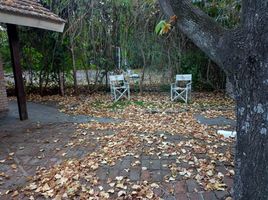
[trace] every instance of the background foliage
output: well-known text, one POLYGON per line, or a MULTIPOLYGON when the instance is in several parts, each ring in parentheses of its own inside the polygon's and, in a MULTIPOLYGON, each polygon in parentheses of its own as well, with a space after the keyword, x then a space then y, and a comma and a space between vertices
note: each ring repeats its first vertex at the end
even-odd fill
MULTIPOLYGON (((99 1, 93 0, 65 0, 61 1, 51 0, 41 0, 43 5, 58 14, 67 21, 66 27, 63 34, 31 28, 20 27, 20 35, 22 52, 21 56, 23 69, 30 75, 25 78, 28 85, 32 87, 38 87, 41 92, 49 86, 58 85, 63 88, 68 84, 73 85, 76 91, 81 84, 77 78, 77 71, 85 73, 87 81, 86 85, 96 89, 100 83, 107 83, 106 79, 108 71, 114 71, 118 69, 118 46, 121 50, 121 69, 131 69, 139 73, 141 77, 140 89, 143 90, 145 84, 169 85, 177 73, 192 73, 194 78, 194 88, 202 90, 213 90, 223 89, 225 84, 225 74, 183 35, 172 28, 170 32, 161 36, 155 34, 155 26, 160 20, 164 19, 155 0, 103 0, 99 1), (94 71, 94 81, 90 80, 90 72, 94 71)), ((201 8, 210 16, 227 28, 234 28, 238 23, 241 4, 240 0, 193 0, 193 3, 201 8)), ((11 65, 6 32, 2 30, 0 34, 0 50, 7 72, 11 72, 11 65)))

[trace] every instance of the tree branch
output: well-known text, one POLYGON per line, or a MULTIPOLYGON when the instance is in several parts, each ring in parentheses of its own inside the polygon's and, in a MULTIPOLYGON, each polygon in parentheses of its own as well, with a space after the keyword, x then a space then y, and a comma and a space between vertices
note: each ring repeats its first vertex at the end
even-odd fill
POLYGON ((170 17, 176 14, 177 18, 177 25, 180 30, 190 39, 215 62, 220 66, 224 68, 220 52, 223 46, 224 42, 224 35, 226 31, 211 18, 199 9, 195 8, 189 0, 159 0, 159 3, 162 10, 167 17, 170 17))
MULTIPOLYGON (((259 24, 261 20, 266 20, 268 18, 267 10, 268 6, 268 0, 262 0, 258 1, 254 0, 243 0, 242 3, 242 25, 245 27, 252 26, 255 22, 255 24, 259 24)), ((267 23, 267 21, 266 21, 266 25, 267 23)))

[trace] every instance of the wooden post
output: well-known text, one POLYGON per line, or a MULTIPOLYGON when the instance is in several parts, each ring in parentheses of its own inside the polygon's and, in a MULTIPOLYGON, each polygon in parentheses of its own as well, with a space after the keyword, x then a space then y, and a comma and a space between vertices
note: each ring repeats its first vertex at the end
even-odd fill
POLYGON ((17 98, 20 120, 27 120, 28 118, 27 108, 26 101, 26 96, 25 94, 23 80, 22 75, 22 71, 20 63, 19 46, 19 39, 16 25, 11 24, 7 24, 7 29, 9 40, 10 49, 12 62, 13 67, 13 71, 15 82, 15 87, 17 98))

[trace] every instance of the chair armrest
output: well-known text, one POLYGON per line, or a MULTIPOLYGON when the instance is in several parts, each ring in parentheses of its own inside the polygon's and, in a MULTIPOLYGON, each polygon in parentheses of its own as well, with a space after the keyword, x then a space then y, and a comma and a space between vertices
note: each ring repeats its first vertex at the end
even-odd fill
POLYGON ((188 88, 191 88, 192 82, 190 82, 186 84, 187 89, 188 88))
POLYGON ((171 91, 173 89, 176 87, 176 83, 171 83, 170 86, 171 91))

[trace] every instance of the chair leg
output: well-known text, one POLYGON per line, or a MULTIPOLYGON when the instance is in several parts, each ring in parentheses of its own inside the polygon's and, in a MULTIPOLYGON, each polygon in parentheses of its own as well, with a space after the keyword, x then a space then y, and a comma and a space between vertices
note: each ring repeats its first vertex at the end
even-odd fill
POLYGON ((130 88, 128 86, 128 100, 130 100, 130 88))
POLYGON ((187 91, 187 102, 188 104, 191 100, 191 89, 190 87, 187 91))
POLYGON ((171 86, 171 101, 175 100, 173 98, 173 88, 171 86))
POLYGON ((114 90, 115 89, 111 88, 111 97, 113 101, 115 99, 115 95, 114 90))
POLYGON ((116 100, 117 96, 116 90, 114 90, 114 100, 116 100))
POLYGON ((129 89, 127 88, 122 91, 123 90, 115 90, 115 95, 116 93, 115 98, 115 102, 116 102, 122 98, 122 97, 126 97, 128 100, 130 97, 129 89))
POLYGON ((114 100, 117 101, 117 90, 115 88, 114 93, 114 100))
POLYGON ((186 99, 185 97, 186 100, 185 102, 187 105, 188 101, 188 90, 186 90, 186 99))
POLYGON ((119 91, 117 90, 115 90, 115 102, 117 102, 121 97, 121 95, 119 91))
POLYGON ((186 103, 187 101, 187 92, 188 91, 184 90, 180 92, 176 90, 175 89, 175 94, 173 99, 175 100, 180 99, 186 103))

